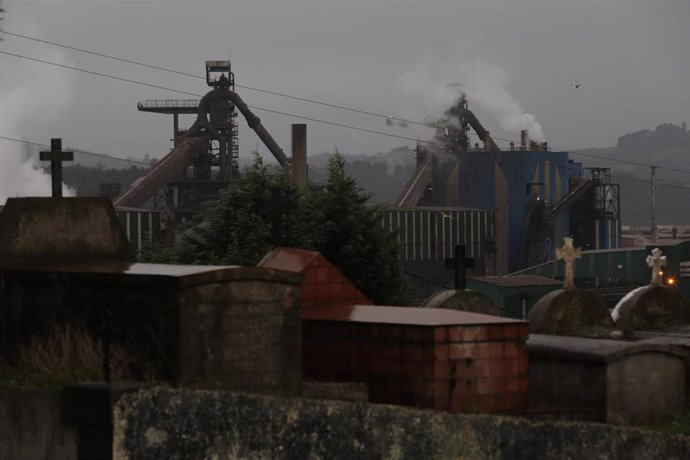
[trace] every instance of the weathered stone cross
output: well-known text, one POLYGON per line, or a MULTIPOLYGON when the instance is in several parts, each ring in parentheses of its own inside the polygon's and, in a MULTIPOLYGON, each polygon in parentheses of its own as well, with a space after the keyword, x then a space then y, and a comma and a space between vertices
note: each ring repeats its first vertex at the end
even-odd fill
POLYGON ((51 151, 40 151, 40 161, 50 161, 51 163, 52 197, 57 198, 62 197, 62 161, 73 161, 73 152, 69 151, 62 151, 61 143, 61 139, 52 138, 51 141, 51 151))
POLYGON ((454 268, 454 290, 464 290, 466 286, 466 269, 475 267, 474 258, 465 258, 465 245, 455 245, 455 258, 445 259, 446 264, 446 268, 454 268))
POLYGON ((576 259, 581 259, 581 248, 573 248, 573 238, 569 237, 563 237, 564 245, 561 247, 556 249, 556 257, 563 260, 565 265, 564 282, 564 289, 575 289, 574 280, 574 267, 576 259))
POLYGON ((660 248, 655 248, 651 251, 651 255, 648 255, 646 259, 646 263, 648 267, 652 268, 651 286, 657 286, 662 284, 661 271, 661 267, 665 266, 667 262, 666 256, 662 256, 663 252, 660 248))

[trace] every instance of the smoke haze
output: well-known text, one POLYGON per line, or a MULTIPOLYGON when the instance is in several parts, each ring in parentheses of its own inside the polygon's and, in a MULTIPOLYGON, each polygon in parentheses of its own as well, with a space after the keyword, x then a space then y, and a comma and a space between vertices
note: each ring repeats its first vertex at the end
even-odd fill
MULTIPOLYGON (((70 74, 38 63, 26 62, 18 62, 7 56, 0 55, 0 136, 18 139, 41 139, 43 143, 50 144, 50 137, 60 137, 59 133, 54 132, 53 125, 58 118, 64 115, 71 101, 74 87, 70 74)), ((51 196, 51 177, 38 168, 38 149, 21 143, 4 140, 0 140, 0 205, 4 205, 7 198, 19 196, 51 196)), ((37 58, 69 64, 63 53, 54 49, 49 51, 35 52, 30 53, 37 58)), ((63 185, 63 196, 75 195, 72 190, 63 185)), ((12 23, 10 14, 6 19, 8 30, 12 23)), ((31 33, 39 35, 38 31, 34 29, 31 33)))
POLYGON ((457 99, 461 91, 466 94, 470 110, 474 111, 486 129, 492 132, 496 124, 511 138, 518 138, 521 129, 528 129, 531 139, 542 142, 546 137, 541 126, 534 115, 525 111, 516 99, 508 90, 508 76, 500 67, 477 60, 474 60, 455 67, 447 63, 437 62, 426 62, 415 70, 403 73, 398 80, 403 97, 403 112, 405 116, 418 120, 438 119, 457 99), (482 119, 481 115, 486 115, 492 119, 482 119))

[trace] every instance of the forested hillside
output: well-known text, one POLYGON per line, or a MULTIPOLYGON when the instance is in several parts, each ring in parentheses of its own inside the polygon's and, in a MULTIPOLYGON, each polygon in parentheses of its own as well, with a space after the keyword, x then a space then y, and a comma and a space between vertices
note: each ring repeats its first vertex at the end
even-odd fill
POLYGON ((126 169, 119 169, 99 167, 89 167, 78 164, 71 166, 63 166, 63 174, 64 182, 76 190, 78 196, 98 196, 99 192, 99 184, 104 183, 117 183, 121 184, 122 190, 126 190, 133 181, 140 177, 146 172, 146 168, 132 166, 126 169))
MULTIPOLYGON (((650 165, 656 165, 657 189, 656 211, 657 223, 690 223, 687 203, 690 203, 690 136, 685 123, 678 125, 667 123, 658 126, 653 130, 642 130, 622 135, 614 147, 585 149, 571 152, 571 158, 582 163, 586 167, 611 167, 612 182, 620 184, 622 217, 625 224, 646 225, 650 223, 650 165)), ((415 151, 407 145, 391 150, 370 155, 343 153, 346 159, 345 170, 356 179, 358 186, 371 194, 370 203, 390 203, 395 200, 415 170, 415 151)), ((127 169, 106 168, 102 165, 95 167, 77 165, 64 167, 65 182, 76 187, 79 196, 97 196, 99 183, 121 183, 123 191, 146 170, 142 167, 131 167, 127 169)), ((309 177, 312 182, 323 183, 326 177, 326 169, 331 153, 322 153, 309 157, 309 177)))
POLYGON ((621 213, 625 224, 638 225, 649 225, 651 217, 651 165, 656 166, 656 223, 690 223, 690 215, 687 204, 690 200, 690 133, 686 128, 686 123, 682 122, 680 126, 669 123, 661 124, 653 130, 642 130, 626 134, 620 137, 615 147, 580 150, 572 153, 572 158, 583 163, 585 167, 611 167, 612 182, 620 184, 621 194, 621 213))

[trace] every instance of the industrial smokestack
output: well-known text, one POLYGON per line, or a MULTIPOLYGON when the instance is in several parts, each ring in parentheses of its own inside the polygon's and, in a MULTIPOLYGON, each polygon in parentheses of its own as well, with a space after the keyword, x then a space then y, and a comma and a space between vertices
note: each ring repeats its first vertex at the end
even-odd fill
POLYGON ((307 124, 292 124, 292 162, 294 179, 296 184, 301 187, 306 187, 308 182, 307 149, 306 141, 307 137, 307 124))
POLYGON ((542 146, 543 150, 544 151, 548 151, 548 143, 545 141, 542 146))
POLYGON ((522 130, 521 131, 521 150, 526 152, 529 141, 528 129, 524 129, 522 130))

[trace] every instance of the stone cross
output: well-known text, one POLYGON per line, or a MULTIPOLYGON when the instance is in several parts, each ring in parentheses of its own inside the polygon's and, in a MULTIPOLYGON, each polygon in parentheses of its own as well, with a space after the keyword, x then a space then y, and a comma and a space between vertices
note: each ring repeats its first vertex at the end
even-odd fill
POLYGON ((470 268, 474 268, 474 259, 465 257, 465 245, 455 245, 455 258, 445 259, 446 264, 446 268, 454 268, 454 290, 464 290, 466 286, 466 269, 470 268))
POLYGON ((51 141, 51 151, 40 151, 40 161, 51 161, 52 197, 57 198, 62 198, 62 161, 73 161, 73 152, 67 151, 62 151, 61 143, 61 139, 52 138, 51 141))
POLYGON ((564 284, 564 289, 575 289, 574 280, 574 270, 575 260, 581 258, 581 248, 573 248, 573 238, 569 237, 563 237, 564 245, 561 247, 556 249, 556 257, 563 260, 565 265, 564 284))
POLYGON ((651 251, 651 255, 648 255, 646 259, 646 263, 648 267, 652 268, 652 272, 651 283, 652 286, 657 286, 662 284, 661 271, 661 267, 666 266, 667 259, 666 256, 662 256, 663 252, 660 248, 655 248, 651 251))

